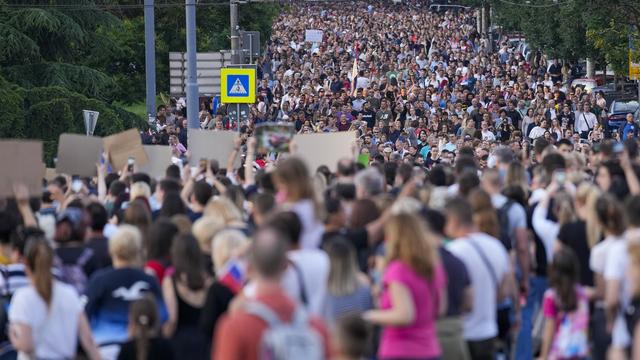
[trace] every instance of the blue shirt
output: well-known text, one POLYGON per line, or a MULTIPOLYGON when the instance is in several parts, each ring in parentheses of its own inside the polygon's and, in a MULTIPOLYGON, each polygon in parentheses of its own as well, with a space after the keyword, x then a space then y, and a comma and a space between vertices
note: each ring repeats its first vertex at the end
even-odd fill
POLYGON ((128 337, 127 329, 129 318, 129 307, 131 303, 139 299, 146 293, 153 294, 158 306, 161 322, 165 322, 169 318, 159 285, 155 277, 147 274, 142 269, 132 268, 107 268, 96 272, 90 280, 86 291, 87 303, 85 307, 85 311, 89 319, 94 339, 98 345, 118 344, 126 342, 128 337))
POLYGON ((636 124, 634 123, 630 123, 626 122, 624 126, 622 132, 622 136, 621 140, 623 141, 628 138, 628 133, 632 131, 632 137, 637 139, 638 135, 638 129, 636 124))

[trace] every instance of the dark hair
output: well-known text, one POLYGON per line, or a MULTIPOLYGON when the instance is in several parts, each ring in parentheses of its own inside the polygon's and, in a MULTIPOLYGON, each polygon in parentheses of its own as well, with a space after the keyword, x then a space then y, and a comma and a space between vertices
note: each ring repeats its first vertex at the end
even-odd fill
POLYGON ((463 156, 458 156, 455 162, 454 166, 454 170, 457 175, 460 175, 468 171, 477 172, 477 164, 474 157, 465 155, 463 156))
POLYGON ((159 188, 166 194, 166 193, 175 192, 179 193, 181 190, 181 186, 179 182, 173 179, 162 179, 158 184, 159 188))
POLYGON ((159 215, 167 217, 171 217, 178 214, 186 214, 187 209, 179 193, 180 192, 172 191, 165 193, 159 215))
POLYGON ((150 226, 146 238, 146 255, 147 259, 169 260, 170 255, 170 250, 171 250, 174 237, 178 234, 179 230, 177 226, 167 218, 160 218, 150 226))
POLYGON ((118 180, 111 182, 109 189, 109 194, 115 198, 118 198, 127 192, 126 191, 127 187, 125 183, 119 180, 118 180))
POLYGON ((180 180, 181 176, 180 175, 180 169, 178 165, 172 164, 167 167, 165 171, 165 179, 168 180, 180 180))
POLYGON ((9 244, 10 240, 12 234, 15 230, 18 225, 16 218, 10 212, 2 210, 4 211, 0 211, 0 243, 5 244, 9 244))
POLYGON ((158 327, 158 321, 159 317, 157 304, 155 299, 151 294, 147 293, 141 298, 135 301, 133 301, 129 307, 129 323, 134 325, 136 331, 134 335, 136 344, 136 360, 147 360, 149 353, 149 339, 156 335, 158 327))
POLYGON ((395 181, 396 174, 398 166, 398 164, 394 162, 387 162, 383 165, 385 180, 387 185, 393 185, 395 181))
POLYGON ((52 274, 53 258, 54 257, 53 250, 49 245, 48 242, 42 239, 35 239, 26 246, 25 264, 32 274, 33 280, 33 284, 37 292, 43 299, 48 306, 51 304, 52 296, 53 278, 52 274))
POLYGON ((40 229, 36 227, 27 227, 25 228, 19 229, 12 234, 11 239, 11 246, 13 251, 17 251, 20 256, 23 257, 25 253, 25 248, 27 243, 31 241, 35 241, 39 240, 46 241, 45 233, 40 229))
POLYGON ((353 161, 345 160, 340 160, 337 165, 337 169, 336 172, 338 175, 345 176, 351 176, 355 175, 356 169, 355 164, 353 161))
POLYGON ((550 175, 554 173, 554 171, 566 168, 566 161, 563 155, 559 153, 555 152, 551 152, 544 156, 542 160, 542 166, 546 173, 550 175))
POLYGON ((202 289, 205 285, 205 280, 204 276, 205 270, 202 254, 198 243, 195 236, 188 234, 179 235, 175 238, 171 247, 171 256, 172 264, 175 270, 174 277, 176 281, 182 280, 182 276, 184 275, 187 287, 194 291, 202 289))
POLYGON ((343 353, 351 358, 356 359, 364 358, 370 353, 371 347, 371 342, 372 330, 370 325, 363 319, 361 315, 353 313, 349 313, 339 318, 337 326, 340 341, 343 353))
POLYGON ((295 212, 291 211, 285 211, 274 214, 267 222, 267 225, 273 228, 286 235, 289 240, 290 238, 290 246, 297 247, 300 241, 300 236, 302 232, 302 225, 298 216, 295 212))
POLYGON ((437 210, 429 208, 422 208, 421 213, 423 219, 431 230, 436 234, 441 236, 444 235, 444 230, 446 222, 446 219, 443 213, 437 210))
POLYGON ((538 155, 542 154, 544 151, 550 144, 547 140, 542 137, 540 137, 535 139, 533 143, 534 152, 537 156, 538 155))
POLYGON ((102 231, 106 225, 108 221, 108 215, 106 210, 103 205, 98 202, 93 202, 87 205, 86 210, 89 215, 90 219, 90 226, 93 231, 102 231))
POLYGON ((272 194, 266 193, 259 193, 254 196, 253 201, 254 206, 253 207, 255 211, 262 215, 266 215, 267 213, 272 211, 275 207, 276 203, 275 202, 275 198, 272 194))
POLYGON ((626 218, 622 207, 619 201, 609 194, 602 194, 597 200, 595 206, 595 210, 599 221, 604 229, 616 235, 622 235, 626 228, 626 218))
POLYGON ((193 193, 196 202, 204 207, 213 195, 213 191, 211 185, 204 181, 199 181, 194 184, 193 193))
POLYGON ((466 171, 460 176, 458 180, 459 188, 459 194, 466 197, 473 190, 477 188, 480 184, 480 180, 477 173, 470 171, 466 171))
POLYGON ((560 309, 565 312, 574 311, 577 307, 577 302, 576 285, 579 280, 579 263, 573 251, 567 247, 563 247, 555 253, 550 268, 550 283, 556 293, 559 304, 557 304, 560 309))
POLYGON ((151 186, 151 178, 148 174, 144 173, 135 173, 131 175, 131 184, 133 184, 137 182, 143 182, 150 186, 151 186))
POLYGON ((474 224, 473 219, 473 210, 471 204, 467 200, 460 196, 456 196, 449 199, 444 207, 445 211, 446 217, 454 216, 458 221, 460 225, 465 225, 469 226, 474 224))
POLYGON ((434 165, 429 172, 429 181, 432 185, 437 186, 445 186, 447 182, 447 177, 445 169, 443 165, 434 165))
POLYGON ((559 140, 558 141, 556 144, 559 148, 560 145, 566 145, 572 147, 574 147, 573 146, 572 142, 569 139, 563 138, 559 140))
POLYGON ((640 195, 632 195, 626 200, 625 205, 625 211, 627 215, 627 219, 630 226, 635 227, 640 227, 640 195))

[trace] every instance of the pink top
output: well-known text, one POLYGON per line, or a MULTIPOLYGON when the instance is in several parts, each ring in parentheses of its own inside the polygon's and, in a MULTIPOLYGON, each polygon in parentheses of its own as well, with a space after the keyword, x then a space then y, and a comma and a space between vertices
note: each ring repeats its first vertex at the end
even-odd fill
POLYGON ((391 298, 387 288, 390 283, 395 282, 400 283, 409 289, 411 293, 416 312, 414 322, 410 325, 401 327, 385 326, 382 331, 378 356, 382 358, 413 358, 417 357, 424 358, 438 357, 442 354, 437 337, 436 324, 438 313, 440 296, 446 284, 446 275, 441 264, 436 265, 433 279, 429 281, 419 275, 409 266, 401 261, 396 260, 389 263, 383 276, 383 290, 380 301, 381 309, 389 309, 391 305, 391 298))

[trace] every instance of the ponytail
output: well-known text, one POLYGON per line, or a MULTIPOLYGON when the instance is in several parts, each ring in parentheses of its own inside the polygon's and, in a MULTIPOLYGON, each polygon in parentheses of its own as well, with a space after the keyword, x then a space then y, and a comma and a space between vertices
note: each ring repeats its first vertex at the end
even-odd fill
POLYGON ((137 300, 130 305, 129 312, 129 322, 133 324, 135 330, 133 334, 135 339, 136 351, 136 360, 147 360, 149 353, 149 343, 150 339, 157 335, 158 319, 159 319, 157 306, 154 297, 146 293, 143 298, 137 300))
POLYGON ((52 297, 53 277, 51 272, 53 264, 53 251, 47 242, 43 240, 36 240, 28 246, 26 253, 26 264, 32 275, 32 280, 37 292, 43 299, 47 305, 51 304, 52 297))

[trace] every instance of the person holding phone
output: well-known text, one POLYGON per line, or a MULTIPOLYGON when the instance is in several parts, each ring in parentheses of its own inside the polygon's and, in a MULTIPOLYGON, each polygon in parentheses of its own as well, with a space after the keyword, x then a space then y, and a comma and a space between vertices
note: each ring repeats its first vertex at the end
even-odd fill
POLYGON ((175 135, 171 135, 169 138, 169 144, 171 148, 172 155, 177 157, 181 157, 185 154, 187 150, 184 145, 182 145, 179 141, 178 137, 175 135))

